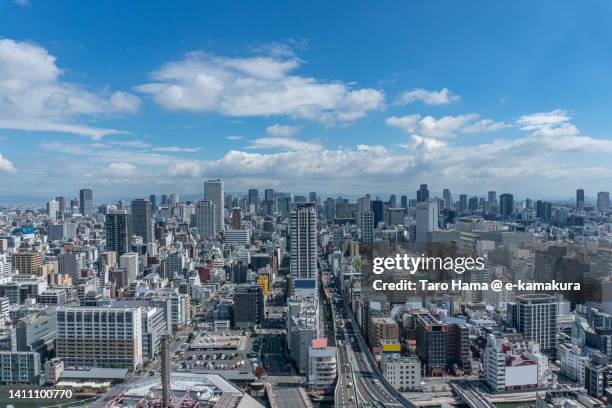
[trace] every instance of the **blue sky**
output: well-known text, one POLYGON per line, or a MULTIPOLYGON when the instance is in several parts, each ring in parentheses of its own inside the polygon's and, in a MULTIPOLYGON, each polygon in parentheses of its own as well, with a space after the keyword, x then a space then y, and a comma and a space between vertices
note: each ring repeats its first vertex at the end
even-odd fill
POLYGON ((92 187, 99 198, 131 197, 151 193, 200 193, 203 179, 223 177, 229 191, 253 187, 329 193, 414 193, 419 183, 428 183, 434 192, 449 187, 454 193, 483 193, 490 189, 513 192, 520 197, 565 198, 580 186, 590 195, 611 189, 612 47, 612 3, 608 2, 516 1, 296 2, 51 2, 47 1, 0 1, 0 197, 75 196, 78 188, 92 187))

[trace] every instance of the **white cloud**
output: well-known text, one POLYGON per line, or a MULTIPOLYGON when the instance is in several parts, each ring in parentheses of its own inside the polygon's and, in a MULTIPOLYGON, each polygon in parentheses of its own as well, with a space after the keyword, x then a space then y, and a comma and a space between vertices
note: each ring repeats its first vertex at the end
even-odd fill
POLYGON ((122 178, 129 177, 135 175, 136 171, 136 166, 132 164, 128 163, 120 162, 112 162, 103 170, 103 174, 108 177, 117 178, 122 178))
POLYGON ((447 145, 446 141, 439 140, 452 137, 460 133, 484 133, 491 132, 505 128, 510 126, 503 122, 498 122, 488 119, 479 119, 479 114, 471 114, 452 116, 445 116, 438 118, 431 116, 422 116, 418 114, 413 114, 399 117, 393 116, 386 119, 386 124, 393 127, 397 127, 403 130, 411 136, 412 141, 411 146, 422 146, 428 149, 435 149, 447 145))
POLYGON ((420 101, 427 105, 441 105, 448 104, 459 101, 460 99, 459 95, 454 94, 446 88, 444 88, 439 91, 431 91, 424 89, 418 88, 416 89, 408 90, 401 93, 394 102, 399 105, 407 105, 415 102, 420 101))
POLYGON ((99 128, 77 123, 83 116, 96 117, 102 115, 109 115, 135 112, 139 108, 140 100, 137 96, 123 92, 110 93, 106 91, 95 93, 86 89, 79 85, 61 80, 62 71, 56 64, 56 58, 45 49, 37 45, 8 39, 0 39, 0 127, 8 129, 73 133, 98 138, 108 134, 125 133, 114 129, 99 128))
POLYGON ((31 5, 29 0, 13 0, 14 5, 15 4, 23 7, 31 5))
POLYGON ((12 162, 5 158, 0 153, 0 172, 11 173, 17 172, 16 171, 16 169, 12 162))
POLYGON ((253 139, 248 147, 255 149, 283 149, 299 151, 316 151, 321 150, 322 147, 318 141, 309 141, 307 142, 285 137, 268 137, 264 138, 253 139))
POLYGON ((510 125, 504 122, 496 122, 490 119, 482 119, 470 125, 464 127, 462 130, 463 133, 484 133, 491 132, 499 130, 510 127, 510 125))
POLYGON ((226 139, 228 140, 235 141, 243 139, 243 136, 234 135, 232 136, 227 136, 226 139))
POLYGON ((152 149, 153 151, 158 152, 181 152, 192 153, 197 152, 203 150, 203 148, 199 147, 191 147, 169 146, 159 146, 161 147, 156 147, 152 149))
POLYGON ((163 107, 173 110, 186 110, 200 112, 214 112, 229 116, 282 116, 319 121, 327 124, 353 121, 366 115, 368 111, 381 108, 384 100, 383 91, 365 88, 356 89, 339 81, 329 82, 292 74, 302 62, 293 56, 275 55, 238 58, 220 56, 198 52, 193 52, 186 55, 183 60, 166 63, 152 74, 152 82, 138 86, 136 90, 153 96, 154 100, 163 107))
POLYGON ((271 136, 278 137, 290 137, 295 135, 299 131, 299 127, 286 125, 275 124, 266 128, 266 133, 271 136))

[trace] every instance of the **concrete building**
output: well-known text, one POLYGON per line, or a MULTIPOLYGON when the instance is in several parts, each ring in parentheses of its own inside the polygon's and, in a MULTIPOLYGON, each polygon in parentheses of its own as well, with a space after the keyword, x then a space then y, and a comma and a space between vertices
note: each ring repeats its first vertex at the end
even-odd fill
POLYGON ((264 319, 264 296, 262 287, 256 284, 240 284, 236 289, 234 296, 234 324, 237 329, 253 329, 261 324, 264 319))
POLYGON ((417 391, 421 389, 421 363, 417 357, 413 356, 402 357, 396 354, 383 354, 381 364, 381 370, 384 376, 391 385, 397 390, 401 392, 410 391, 417 391))
POLYGON ((525 341, 539 344, 541 350, 545 353, 555 355, 557 347, 558 317, 558 302, 553 296, 546 294, 526 294, 517 297, 515 303, 508 304, 508 318, 511 322, 513 326, 518 332, 523 334, 525 341))
POLYGON ((13 255, 12 261, 13 271, 21 275, 28 276, 37 275, 39 269, 43 264, 43 254, 36 252, 30 252, 24 251, 22 252, 18 252, 13 255))
POLYGON ((291 212, 290 233, 290 273, 292 281, 292 291, 295 295, 299 289, 309 292, 315 293, 316 289, 318 276, 317 267, 317 241, 316 218, 316 209, 314 203, 297 203, 295 210, 291 212))
POLYGON ((333 394, 337 375, 336 347, 328 347, 326 338, 312 340, 308 353, 308 360, 307 381, 309 389, 313 392, 321 394, 333 394))
POLYGON ((38 385, 40 376, 40 369, 41 363, 39 354, 34 352, 22 352, 0 351, 0 384, 25 384, 38 385))
POLYGON ((62 307, 57 310, 57 329, 56 356, 62 358, 67 366, 79 366, 92 367, 115 366, 127 368, 134 368, 140 366, 143 360, 141 339, 142 335, 142 308, 74 307, 62 307))
POLYGON ((211 200, 203 200, 205 201, 200 201, 196 204, 195 213, 195 221, 199 235, 204 238, 213 238, 218 230, 216 223, 217 221, 217 215, 216 206, 211 200))
POLYGON ((224 185, 222 180, 218 179, 216 180, 209 180, 205 182, 204 186, 204 190, 205 200, 211 201, 214 205, 214 209, 215 231, 224 231, 224 218, 223 214, 225 206, 224 203, 224 185))

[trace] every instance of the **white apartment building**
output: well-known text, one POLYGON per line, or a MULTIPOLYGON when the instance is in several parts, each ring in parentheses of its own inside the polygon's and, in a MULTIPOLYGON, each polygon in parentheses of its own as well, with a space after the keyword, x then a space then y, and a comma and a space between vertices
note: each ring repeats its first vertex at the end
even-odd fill
POLYGON ((308 351, 308 369, 307 371, 308 385, 311 390, 317 392, 333 392, 337 375, 336 351, 336 347, 328 347, 326 339, 317 339, 312 341, 308 351))

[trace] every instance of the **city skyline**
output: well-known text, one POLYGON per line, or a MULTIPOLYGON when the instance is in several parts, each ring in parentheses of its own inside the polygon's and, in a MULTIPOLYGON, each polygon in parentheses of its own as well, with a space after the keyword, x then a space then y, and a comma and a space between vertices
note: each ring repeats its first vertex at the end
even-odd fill
POLYGON ((396 192, 421 183, 478 193, 482 185, 504 186, 518 196, 570 197, 577 185, 589 191, 608 191, 612 169, 606 157, 612 150, 606 106, 610 103, 605 39, 611 30, 603 21, 611 6, 602 3, 587 9, 554 2, 428 6, 410 3, 373 9, 362 5, 351 9, 322 3, 314 19, 277 18, 314 12, 297 5, 194 6, 188 11, 177 8, 168 13, 157 7, 106 7, 64 3, 57 5, 23 1, 1 3, 0 67, 0 196, 44 197, 88 186, 109 198, 158 191, 194 192, 201 179, 221 177, 236 191, 257 184, 287 191, 298 180, 303 189, 347 194, 365 191, 396 192), (240 21, 257 17, 261 29, 245 30, 240 21), (461 16, 472 19, 469 29, 464 26, 461 16), (362 67, 364 57, 377 63, 362 67), (362 27, 363 32, 353 32, 352 23, 362 27), (157 32, 152 28, 165 24, 168 28, 157 32), (319 30, 328 25, 336 30, 319 30))

